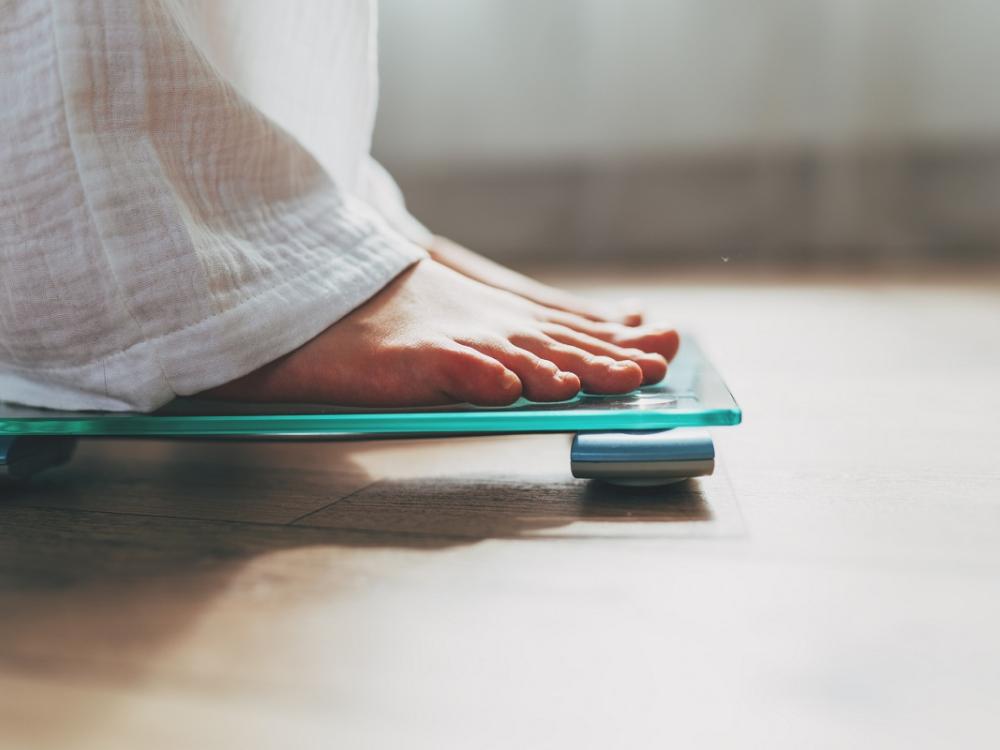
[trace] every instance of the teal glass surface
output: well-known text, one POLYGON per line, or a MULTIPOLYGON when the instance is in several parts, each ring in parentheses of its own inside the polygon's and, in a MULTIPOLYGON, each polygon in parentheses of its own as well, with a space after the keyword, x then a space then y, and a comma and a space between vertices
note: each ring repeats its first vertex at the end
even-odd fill
POLYGON ((522 400, 510 406, 493 408, 458 405, 401 410, 351 408, 322 405, 229 403, 180 398, 159 411, 146 414, 122 412, 62 412, 28 408, 0 402, 0 435, 48 435, 159 437, 234 437, 277 438, 282 437, 323 438, 360 436, 655 430, 686 426, 731 426, 741 422, 741 412, 726 386, 693 340, 687 337, 663 382, 624 395, 606 396, 582 393, 568 402, 538 403, 522 400))

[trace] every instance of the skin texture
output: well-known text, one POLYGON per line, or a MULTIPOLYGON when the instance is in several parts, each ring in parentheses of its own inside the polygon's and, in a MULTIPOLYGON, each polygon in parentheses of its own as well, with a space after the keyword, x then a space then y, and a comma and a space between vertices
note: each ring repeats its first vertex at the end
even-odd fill
MULTIPOLYGON (((393 407, 469 402, 481 405, 507 405, 523 396, 540 402, 572 398, 581 388, 594 393, 623 393, 663 378, 680 342, 675 331, 627 325, 601 318, 598 309, 555 290, 558 308, 534 300, 547 298, 549 287, 527 285, 525 296, 500 286, 510 280, 516 287, 529 280, 511 272, 489 286, 430 257, 414 265, 386 286, 381 292, 299 349, 237 380, 202 394, 210 397, 246 401, 290 401, 393 407)), ((484 264, 476 271, 484 273, 490 268, 484 264)))
POLYGON ((491 286, 509 291, 550 308, 570 312, 593 321, 612 322, 630 326, 639 326, 643 321, 643 314, 637 301, 623 301, 616 305, 604 305, 580 298, 566 292, 540 283, 490 260, 444 237, 436 236, 427 249, 434 259, 469 277, 491 286))

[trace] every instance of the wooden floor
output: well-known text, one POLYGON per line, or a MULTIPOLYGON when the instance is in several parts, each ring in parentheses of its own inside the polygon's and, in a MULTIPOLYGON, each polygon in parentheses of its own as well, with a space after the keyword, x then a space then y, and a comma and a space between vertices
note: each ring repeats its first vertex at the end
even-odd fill
POLYGON ((744 426, 716 430, 720 462, 714 477, 669 489, 625 491, 571 479, 566 436, 309 445, 93 442, 82 446, 74 463, 23 488, 0 490, 0 748, 384 748, 995 747, 1000 744, 1000 284, 984 280, 738 283, 704 280, 651 283, 648 275, 628 291, 646 296, 661 316, 696 332, 746 410, 744 426))

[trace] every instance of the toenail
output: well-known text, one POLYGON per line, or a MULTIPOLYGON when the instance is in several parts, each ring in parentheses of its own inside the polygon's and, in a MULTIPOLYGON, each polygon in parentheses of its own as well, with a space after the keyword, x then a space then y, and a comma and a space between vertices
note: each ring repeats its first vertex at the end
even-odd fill
POLYGON ((501 383, 502 387, 506 389, 511 389, 520 384, 519 378, 511 370, 506 370, 502 376, 501 383))

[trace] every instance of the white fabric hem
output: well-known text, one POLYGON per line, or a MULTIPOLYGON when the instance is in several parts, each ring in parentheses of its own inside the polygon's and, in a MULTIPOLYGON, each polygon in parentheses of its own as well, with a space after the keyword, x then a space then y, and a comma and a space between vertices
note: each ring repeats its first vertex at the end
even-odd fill
POLYGON ((147 340, 95 362, 59 369, 19 368, 5 365, 6 372, 0 373, 0 399, 32 406, 66 410, 152 411, 178 396, 189 395, 232 381, 303 345, 374 295, 410 265, 427 256, 425 251, 413 244, 381 235, 372 235, 352 249, 329 254, 329 263, 316 266, 216 315, 151 340, 147 340), (46 372, 59 372, 57 382, 46 382, 46 372), (67 375, 72 375, 75 387, 66 386, 67 375), (109 382, 114 384, 116 395, 109 394, 109 382))

